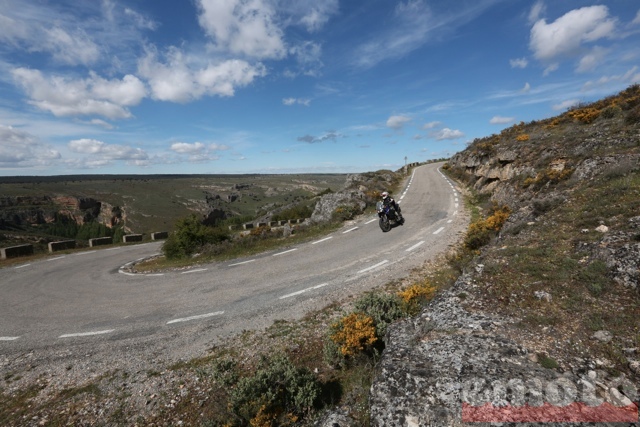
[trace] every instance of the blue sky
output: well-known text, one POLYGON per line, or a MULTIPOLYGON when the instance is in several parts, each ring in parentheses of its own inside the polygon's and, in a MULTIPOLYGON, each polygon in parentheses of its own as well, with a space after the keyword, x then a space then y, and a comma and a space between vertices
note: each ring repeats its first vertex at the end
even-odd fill
POLYGON ((514 123, 551 117, 580 102, 589 102, 617 92, 640 81, 640 3, 636 0, 583 1, 475 0, 68 0, 0 0, 0 175, 204 173, 287 173, 352 172, 399 168, 405 163, 445 157, 463 149, 475 138, 491 135, 514 123))

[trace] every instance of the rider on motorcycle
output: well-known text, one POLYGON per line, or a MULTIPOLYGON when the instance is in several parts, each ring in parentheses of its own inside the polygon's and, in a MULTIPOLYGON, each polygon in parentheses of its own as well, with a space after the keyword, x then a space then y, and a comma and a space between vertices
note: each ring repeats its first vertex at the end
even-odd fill
POLYGON ((381 193, 382 199, 382 203, 386 206, 390 206, 394 208, 399 220, 402 220, 402 216, 400 206, 394 199, 390 197, 389 192, 385 191, 381 193))

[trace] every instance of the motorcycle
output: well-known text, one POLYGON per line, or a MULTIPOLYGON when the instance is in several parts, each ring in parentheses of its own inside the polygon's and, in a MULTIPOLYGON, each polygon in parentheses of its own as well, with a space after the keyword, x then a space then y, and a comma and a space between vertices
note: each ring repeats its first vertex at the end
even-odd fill
POLYGON ((376 205, 376 209, 379 217, 379 225, 382 231, 385 232, 391 231, 392 225, 404 225, 404 218, 398 214, 392 206, 385 206, 383 202, 378 201, 376 205))

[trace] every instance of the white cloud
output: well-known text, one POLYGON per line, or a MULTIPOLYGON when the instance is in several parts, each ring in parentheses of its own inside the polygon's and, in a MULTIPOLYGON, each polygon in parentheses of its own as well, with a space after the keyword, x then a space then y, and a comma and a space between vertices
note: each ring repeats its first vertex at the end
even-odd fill
POLYGON ((335 131, 329 131, 322 136, 316 137, 308 134, 297 138, 297 141, 301 142, 305 142, 310 144, 319 143, 329 140, 335 142, 339 138, 343 138, 345 136, 335 131))
POLYGON ((392 116, 387 120, 386 125, 386 126, 395 130, 399 130, 403 128, 404 125, 412 120, 410 117, 397 115, 396 116, 392 116))
POLYGON ((459 130, 454 130, 447 128, 445 128, 440 131, 435 133, 435 136, 437 140, 447 140, 458 139, 464 137, 464 133, 459 130))
POLYGON ((528 19, 529 23, 532 24, 538 21, 540 18, 544 13, 546 9, 546 7, 543 1, 542 0, 538 0, 532 7, 529 14, 528 19))
POLYGON ((523 69, 527 67, 528 63, 528 60, 525 58, 520 58, 518 59, 514 59, 510 60, 510 64, 512 68, 519 68, 523 69))
POLYGON ((586 72, 591 71, 599 65, 604 62, 605 57, 610 50, 595 46, 590 53, 582 57, 576 69, 577 72, 586 72))
POLYGON ((530 47, 536 58, 542 61, 550 61, 556 58, 572 55, 578 52, 583 43, 593 42, 603 38, 612 38, 618 20, 609 17, 609 12, 607 6, 592 6, 573 10, 560 17, 555 21, 549 24, 543 19, 536 21, 531 30, 530 47))
POLYGON ((620 75, 604 76, 599 79, 595 81, 589 81, 584 84, 582 88, 583 92, 584 91, 592 90, 598 87, 602 87, 606 86, 610 84, 620 84, 620 83, 628 85, 633 84, 640 83, 640 72, 638 72, 638 68, 639 67, 635 66, 630 69, 624 74, 620 75))
POLYGON ((88 123, 90 123, 94 125, 100 126, 104 128, 109 130, 114 129, 114 126, 111 124, 103 120, 99 119, 93 119, 88 123))
POLYGON ((286 48, 283 38, 283 31, 277 24, 277 17, 274 9, 268 0, 197 0, 196 4, 199 10, 198 18, 200 25, 213 40, 216 48, 236 54, 245 55, 252 58, 265 59, 278 59, 284 57, 286 53, 286 48))
POLYGON ((566 110, 580 103, 580 101, 576 99, 570 99, 572 100, 567 100, 560 103, 552 106, 552 109, 556 111, 566 110))
POLYGON ((545 69, 543 73, 543 76, 547 76, 553 72, 559 69, 559 64, 557 63, 553 63, 548 66, 545 69))
POLYGON ((490 120, 490 124, 504 124, 511 123, 515 121, 515 119, 516 118, 512 117, 495 116, 490 120))
POLYGON ((257 77, 266 75, 266 69, 260 64, 252 65, 242 60, 228 60, 214 64, 210 63, 203 68, 193 63, 177 48, 171 46, 166 53, 166 62, 161 62, 156 51, 150 50, 145 57, 140 60, 138 68, 140 75, 147 79, 152 91, 152 97, 158 100, 184 103, 206 96, 234 96, 236 87, 243 87, 249 85, 257 77))
MULTIPOLYGON (((310 41, 306 41, 293 47, 288 52, 295 57, 299 72, 305 75, 316 77, 320 76, 320 71, 324 65, 321 59, 322 53, 322 46, 318 43, 310 41)), ((299 73, 288 71, 293 78, 299 73)))
POLYGON ((39 141, 37 137, 24 131, 14 128, 10 126, 0 125, 0 168, 21 168, 42 166, 46 166, 61 158, 60 153, 39 141))
POLYGON ((636 15, 633 21, 632 20, 632 24, 637 25, 635 24, 640 24, 640 10, 639 10, 636 15))
POLYGON ((315 32, 321 29, 329 20, 331 16, 338 13, 339 8, 339 4, 338 0, 294 0, 287 2, 283 2, 280 4, 288 10, 290 10, 295 3, 294 16, 300 16, 299 23, 305 27, 310 32, 315 32))
POLYGON ((106 80, 92 73, 89 78, 82 80, 72 80, 67 78, 56 76, 45 77, 40 71, 24 68, 16 68, 12 72, 14 78, 23 88, 29 97, 32 105, 58 116, 97 115, 113 119, 119 119, 131 117, 131 113, 126 107, 138 104, 146 95, 146 89, 144 85, 137 77, 130 75, 125 76, 122 80, 106 80))
POLYGON ((409 0, 397 4, 394 15, 391 17, 392 25, 384 30, 377 30, 374 38, 358 47, 353 57, 354 65, 361 68, 369 68, 385 60, 398 58, 402 57, 421 46, 427 41, 429 33, 436 25, 433 21, 433 15, 426 2, 422 0, 409 0))
POLYGON ((434 121, 427 123, 422 126, 423 127, 421 128, 426 130, 435 128, 441 125, 442 123, 438 121, 434 121))
POLYGON ((196 142, 191 144, 189 143, 179 142, 177 143, 173 143, 170 148, 174 151, 181 154, 186 154, 199 153, 203 151, 205 146, 202 142, 196 142))
POLYGON ((230 149, 230 147, 224 144, 213 143, 209 145, 209 150, 216 151, 225 151, 230 149))
POLYGON ((292 106, 296 104, 297 104, 309 107, 311 101, 310 99, 302 98, 284 98, 282 101, 284 105, 288 106, 292 106))
POLYGON ((530 92, 531 88, 530 84, 527 81, 524 86, 521 90, 520 92, 525 93, 526 93, 530 92))
POLYGON ((132 9, 126 7, 124 10, 124 14, 130 18, 134 22, 138 28, 149 30, 157 30, 158 24, 154 21, 132 9))
POLYGON ((147 160, 149 157, 147 153, 141 149, 123 145, 111 144, 107 144, 101 141, 93 139, 79 139, 68 142, 68 148, 73 152, 91 155, 90 161, 99 163, 109 162, 115 160, 123 160, 127 161, 142 160, 147 160))

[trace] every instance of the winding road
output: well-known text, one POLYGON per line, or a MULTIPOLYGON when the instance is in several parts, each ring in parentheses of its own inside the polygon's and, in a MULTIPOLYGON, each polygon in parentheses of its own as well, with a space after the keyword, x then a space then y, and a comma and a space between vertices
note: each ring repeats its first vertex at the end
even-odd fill
POLYGON ((176 346, 182 348, 189 342, 210 343, 216 336, 267 325, 276 318, 299 318, 311 309, 383 284, 445 251, 457 234, 467 226, 462 216, 462 201, 453 185, 438 169, 438 164, 417 167, 396 200, 400 201, 406 223, 382 234, 374 215, 347 223, 343 228, 317 240, 246 258, 194 267, 185 271, 160 274, 129 274, 122 268, 131 262, 160 252, 161 242, 113 248, 56 256, 0 270, 0 351, 5 354, 37 350, 59 350, 69 346, 113 345, 138 341, 176 340, 176 346))

